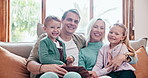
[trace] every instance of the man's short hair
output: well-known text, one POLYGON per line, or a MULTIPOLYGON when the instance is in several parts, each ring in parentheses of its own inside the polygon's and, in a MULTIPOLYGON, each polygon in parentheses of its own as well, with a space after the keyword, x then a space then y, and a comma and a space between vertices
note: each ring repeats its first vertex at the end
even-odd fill
POLYGON ((66 13, 65 11, 62 17, 62 19, 63 21, 66 17, 68 12, 71 12, 77 14, 79 17, 80 20, 80 15, 77 9, 69 9, 71 10, 67 10, 66 13))

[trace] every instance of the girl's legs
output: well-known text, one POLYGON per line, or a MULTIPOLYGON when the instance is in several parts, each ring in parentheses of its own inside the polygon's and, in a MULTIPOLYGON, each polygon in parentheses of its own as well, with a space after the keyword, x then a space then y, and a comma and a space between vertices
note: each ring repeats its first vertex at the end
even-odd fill
POLYGON ((59 78, 57 74, 53 72, 47 72, 43 74, 39 77, 42 78, 59 78))
POLYGON ((131 70, 124 70, 122 71, 112 72, 107 75, 113 78, 136 78, 136 77, 133 71, 131 70))
POLYGON ((63 78, 82 78, 80 74, 76 72, 69 72, 65 74, 63 78))
POLYGON ((112 78, 118 78, 118 72, 112 72, 106 75, 110 76, 112 78))
POLYGON ((119 76, 119 78, 136 78, 136 77, 133 71, 129 70, 124 70, 123 72, 122 70, 119 76))

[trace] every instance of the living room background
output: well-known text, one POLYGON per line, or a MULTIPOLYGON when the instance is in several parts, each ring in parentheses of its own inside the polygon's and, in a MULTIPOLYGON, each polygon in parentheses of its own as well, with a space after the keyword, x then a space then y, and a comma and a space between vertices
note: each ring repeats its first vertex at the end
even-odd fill
MULTIPOLYGON (((13 0, 6 0, 1 3, 2 4, 6 6, 1 8, 4 9, 5 9, 3 13, 4 13, 1 17, 5 18, 5 22, 2 23, 3 27, 5 27, 0 30, 7 31, 9 32, 5 32, 1 35, 5 37, 0 37, 1 39, 1 41, 12 42, 31 42, 36 40, 36 36, 32 35, 35 34, 36 33, 36 29, 37 23, 43 23, 43 19, 49 14, 59 15, 63 12, 68 9, 75 8, 79 10, 80 14, 83 19, 81 19, 77 33, 81 33, 85 34, 85 29, 88 22, 91 18, 96 17, 96 16, 101 18, 104 19, 107 24, 107 28, 111 27, 109 26, 111 25, 117 22, 117 21, 122 22, 127 26, 129 27, 129 30, 131 30, 133 26, 132 22, 133 20, 128 18, 132 18, 132 7, 131 7, 133 2, 128 0, 88 0, 70 0, 72 1, 66 0, 62 0, 62 2, 56 1, 54 4, 54 1, 48 0, 35 0, 37 1, 31 0, 24 0, 15 0, 16 3, 13 5, 18 5, 17 2, 18 1, 19 4, 19 1, 21 6, 20 5, 19 9, 10 5, 13 0), (12 23, 13 21, 9 19, 17 20, 15 19, 17 18, 12 18, 11 15, 12 15, 18 18, 22 20, 23 21, 19 22, 20 20, 13 23, 12 23), (10 8, 17 9, 19 12, 15 12, 14 11, 14 15, 13 15, 11 11, 12 9, 10 8), (13 34, 16 36, 14 36, 12 35, 12 31, 14 33, 14 30, 11 31, 11 29, 15 29, 18 34, 13 34), (18 36, 22 35, 22 37, 18 38, 12 38, 15 37, 20 37, 18 36), (54 5, 51 6, 48 6, 50 3, 54 5), (53 9, 58 11, 56 11, 52 11, 52 8, 55 8, 53 9), (24 30, 28 28, 28 32, 24 30), (17 15, 17 13, 18 13, 22 16, 17 15), (24 25, 19 24, 21 23, 24 23, 24 25), (58 7, 58 10, 56 8, 54 7, 58 7), (60 11, 62 12, 58 14, 59 11, 60 12, 60 11), (33 9, 33 8, 37 8, 38 9, 33 9), (18 25, 20 28, 17 28, 18 25), (68 2, 70 3, 66 3, 66 1, 68 2), (21 12, 19 11, 23 11, 24 12, 21 12), (23 3, 21 3, 21 2, 25 2, 23 3), (67 7, 69 8, 64 8, 67 7), (31 10, 30 12, 29 9, 31 10), (36 15, 37 13, 37 16, 34 15, 36 15), (31 22, 28 21, 30 20, 31 22), (24 35, 26 34, 27 36, 24 35), (48 2, 49 4, 47 4, 48 2), (30 6, 30 8, 28 7, 30 6), (55 13, 53 12, 57 12, 55 13), (32 13, 33 15, 31 15, 32 13), (24 19, 23 17, 24 15, 24 19), (30 33, 31 35, 29 35, 30 33), (58 4, 59 3, 61 4, 58 4), (21 8, 23 9, 20 9, 21 8), (28 13, 30 14, 27 14, 28 13), (27 16, 29 17, 26 17, 27 16), (34 19, 36 20, 33 20, 34 19), (15 27, 12 27, 13 26, 15 27), (19 34, 21 35, 18 35, 19 34), (23 39, 25 40, 22 40, 23 39)), ((134 39, 133 32, 132 35, 130 39, 134 39)))

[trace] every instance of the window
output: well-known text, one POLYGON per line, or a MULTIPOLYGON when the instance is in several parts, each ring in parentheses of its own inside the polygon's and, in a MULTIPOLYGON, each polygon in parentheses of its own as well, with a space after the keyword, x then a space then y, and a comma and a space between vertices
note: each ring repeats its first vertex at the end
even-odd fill
POLYGON ((37 23, 41 21, 40 18, 41 20, 41 0, 9 0, 11 1, 10 4, 10 17, 11 33, 11 42, 32 42, 36 40, 37 39, 36 30, 37 23))
POLYGON ((37 38, 36 31, 36 27, 37 23, 43 21, 43 19, 49 15, 53 15, 57 16, 61 18, 63 14, 66 10, 76 8, 80 13, 81 19, 77 30, 76 33, 85 33, 87 27, 86 27, 89 21, 92 17, 99 17, 105 20, 106 24, 107 32, 108 32, 110 26, 118 21, 120 22, 124 21, 122 20, 123 14, 123 5, 122 0, 11 0, 11 22, 11 41, 14 42, 32 42, 36 40, 37 38), (44 6, 41 8, 42 4, 44 6), (42 19, 41 17, 42 14, 42 19))
MULTIPOLYGON (((118 22, 123 23, 123 8, 122 10, 123 5, 122 0, 94 0, 94 5, 93 3, 94 7, 94 13, 93 11, 94 15, 92 16, 97 17, 99 17, 103 19, 105 21, 106 25, 106 33, 110 32, 109 31, 110 26, 111 26, 116 23, 118 22)), ((108 41, 109 40, 106 40, 106 44, 108 41)), ((107 38, 107 33, 106 36, 107 38)), ((107 39, 106 37, 105 39, 107 39)))

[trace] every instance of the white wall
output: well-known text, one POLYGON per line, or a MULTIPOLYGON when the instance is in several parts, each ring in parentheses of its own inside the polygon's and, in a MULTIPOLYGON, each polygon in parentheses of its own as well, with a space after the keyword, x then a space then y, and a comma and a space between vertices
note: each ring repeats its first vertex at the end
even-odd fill
MULTIPOLYGON (((134 8, 134 13, 135 19, 134 17, 135 29, 135 39, 144 38, 142 37, 147 37, 148 39, 148 0, 133 0, 135 1, 134 4, 135 5, 134 8)), ((148 47, 148 42, 147 45, 148 47)))

